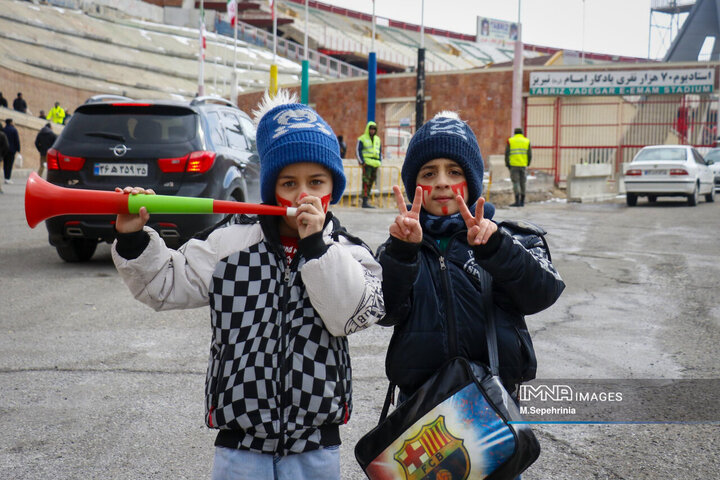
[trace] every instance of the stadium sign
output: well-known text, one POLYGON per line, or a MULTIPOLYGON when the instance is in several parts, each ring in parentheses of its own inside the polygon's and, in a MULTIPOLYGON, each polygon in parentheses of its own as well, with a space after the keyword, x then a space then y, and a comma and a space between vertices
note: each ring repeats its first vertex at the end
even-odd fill
POLYGON ((518 41, 518 36, 519 28, 517 23, 505 21, 497 19, 477 16, 477 33, 476 38, 478 42, 502 43, 518 41))
POLYGON ((712 93, 714 89, 714 69, 678 69, 676 70, 643 70, 592 72, 531 72, 529 85, 530 95, 541 96, 586 96, 609 95, 651 95, 674 94, 695 94, 712 93))

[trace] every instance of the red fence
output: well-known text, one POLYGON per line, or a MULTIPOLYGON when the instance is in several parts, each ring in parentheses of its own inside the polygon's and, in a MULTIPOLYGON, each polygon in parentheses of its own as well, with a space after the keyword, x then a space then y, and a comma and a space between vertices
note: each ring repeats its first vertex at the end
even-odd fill
POLYGON ((526 102, 526 132, 532 143, 533 155, 532 167, 550 172, 554 175, 556 185, 564 182, 574 163, 611 163, 616 174, 622 171, 622 163, 629 162, 640 148, 648 145, 663 144, 689 144, 699 147, 714 147, 717 139, 718 100, 707 95, 690 94, 640 97, 529 97, 526 102))

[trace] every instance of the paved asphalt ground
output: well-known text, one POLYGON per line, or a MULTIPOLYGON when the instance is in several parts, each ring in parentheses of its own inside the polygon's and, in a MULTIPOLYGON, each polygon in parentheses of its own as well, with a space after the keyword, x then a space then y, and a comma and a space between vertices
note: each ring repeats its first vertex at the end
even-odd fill
MULTIPOLYGON (((209 479, 215 435, 203 425, 203 389, 210 334, 207 309, 156 313, 133 299, 118 277, 109 257, 109 247, 103 244, 89 264, 64 264, 47 243, 45 228, 28 229, 23 214, 23 184, 4 185, 0 205, 0 479, 209 479)), ((573 379, 720 378, 720 307, 717 301, 720 282, 720 202, 689 207, 674 199, 628 209, 622 199, 602 204, 570 204, 555 202, 528 205, 523 209, 498 209, 497 218, 529 218, 547 229, 554 262, 569 286, 553 308, 528 318, 539 360, 539 379, 573 379)), ((717 479, 720 462, 720 425, 659 424, 629 425, 540 425, 535 428, 543 449, 540 459, 523 475, 523 479, 717 479)), ((354 374, 355 410, 349 424, 342 429, 342 479, 364 479, 351 453, 354 442, 376 422, 386 389, 383 366, 384 353, 391 331, 377 326, 350 337, 354 374)), ((386 238, 393 210, 335 209, 344 224, 375 248, 386 238)), ((717 392, 710 392, 700 403, 717 421, 717 392)))

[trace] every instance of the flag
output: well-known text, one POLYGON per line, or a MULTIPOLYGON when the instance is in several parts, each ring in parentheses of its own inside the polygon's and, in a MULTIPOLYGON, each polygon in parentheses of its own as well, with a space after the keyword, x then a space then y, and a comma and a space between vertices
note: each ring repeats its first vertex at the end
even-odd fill
POLYGON ((237 0, 227 0, 227 12, 229 20, 230 25, 234 28, 237 17, 237 0))
POLYGON ((202 57, 203 61, 205 59, 206 43, 206 31, 204 21, 201 24, 201 28, 202 48, 202 57))
POLYGON ((274 20, 275 18, 274 0, 268 0, 271 12, 271 20, 274 20))

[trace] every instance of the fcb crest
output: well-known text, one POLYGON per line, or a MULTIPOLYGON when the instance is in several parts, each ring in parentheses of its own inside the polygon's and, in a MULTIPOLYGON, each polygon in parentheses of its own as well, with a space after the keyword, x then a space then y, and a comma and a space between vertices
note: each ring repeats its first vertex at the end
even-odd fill
POLYGON ((445 416, 440 415, 432 422, 423 426, 417 435, 404 441, 402 446, 394 455, 394 459, 402 466, 405 480, 466 480, 471 470, 470 460, 462 439, 453 436, 448 430, 445 424, 445 416))

